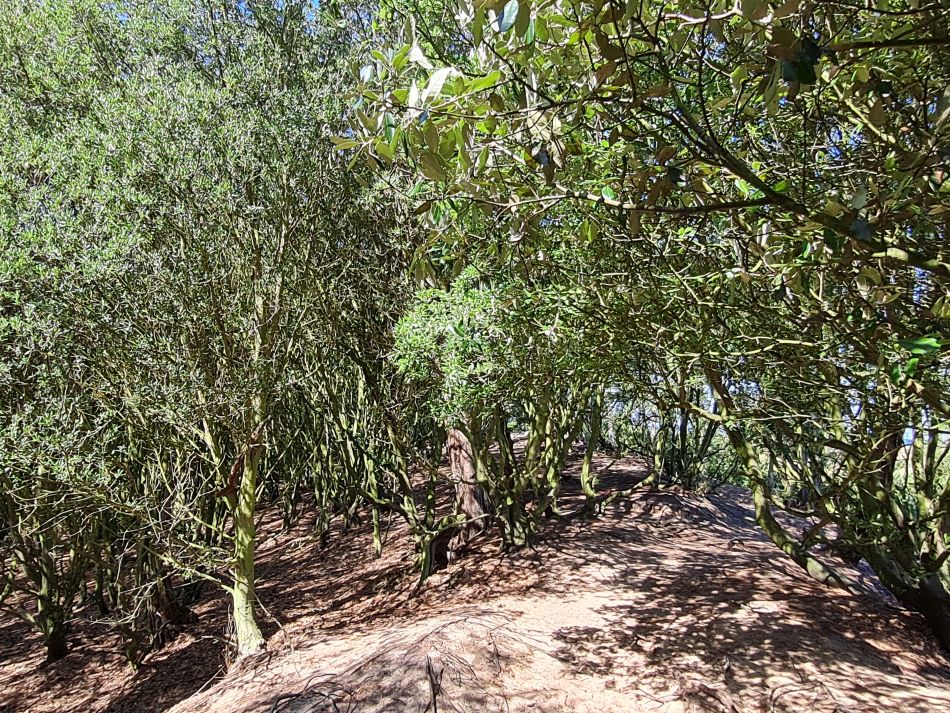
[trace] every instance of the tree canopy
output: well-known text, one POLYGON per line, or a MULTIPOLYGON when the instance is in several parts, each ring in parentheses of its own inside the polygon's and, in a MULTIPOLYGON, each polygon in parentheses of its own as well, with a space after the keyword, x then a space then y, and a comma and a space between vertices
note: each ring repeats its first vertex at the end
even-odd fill
POLYGON ((796 563, 822 583, 854 589, 834 558, 864 559, 899 601, 923 614, 944 646, 950 647, 950 266, 946 225, 950 210, 950 41, 946 0, 671 0, 664 3, 610 0, 386 0, 378 5, 279 1, 12 0, 0 6, 0 485, 0 604, 42 631, 51 660, 66 653, 69 621, 85 606, 113 625, 133 664, 190 623, 189 609, 203 586, 221 586, 231 595, 235 656, 263 649, 255 596, 256 523, 262 509, 277 509, 288 527, 307 509, 325 542, 335 519, 371 522, 378 554, 386 513, 407 523, 422 580, 482 531, 508 549, 528 545, 557 512, 566 462, 578 452, 587 517, 605 504, 592 465, 594 451, 634 452, 651 466, 642 487, 712 488, 726 480, 752 490, 758 526, 796 563), (780 512, 807 523, 794 530, 780 512))
MULTIPOLYGON (((591 351, 613 380, 631 380, 658 415, 678 409, 681 426, 694 413, 726 434, 757 497, 759 522, 780 546, 815 577, 849 586, 808 554, 829 522, 841 527, 841 543, 858 550, 899 597, 924 611, 947 641, 947 479, 939 467, 946 420, 948 287, 946 219, 950 194, 945 172, 949 113, 946 8, 940 3, 757 2, 510 2, 465 2, 446 30, 447 13, 395 3, 389 11, 405 21, 360 70, 361 88, 354 125, 357 136, 337 143, 417 179, 434 238, 427 256, 434 270, 446 261, 518 267, 558 291, 567 287, 550 279, 552 264, 584 276, 584 288, 572 313, 580 316, 591 351), (771 508, 794 505, 820 523, 796 540, 772 517, 771 508)), ((538 331, 555 329, 556 316, 538 331)))

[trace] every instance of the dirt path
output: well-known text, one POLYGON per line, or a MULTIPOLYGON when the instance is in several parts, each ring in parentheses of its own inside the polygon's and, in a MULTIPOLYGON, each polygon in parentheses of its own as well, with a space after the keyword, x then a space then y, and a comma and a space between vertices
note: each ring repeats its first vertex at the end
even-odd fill
MULTIPOLYGON (((726 498, 643 492, 615 502, 593 523, 572 517, 550 522, 537 548, 502 558, 491 543, 431 579, 421 593, 412 595, 414 580, 401 530, 395 526, 382 559, 372 559, 368 533, 337 539, 322 553, 308 537, 275 534, 261 547, 261 601, 281 625, 269 619, 269 654, 245 662, 201 692, 190 696, 218 669, 220 644, 210 638, 183 637, 134 678, 107 663, 102 676, 86 664, 87 680, 61 687, 58 697, 22 698, 25 685, 44 687, 55 672, 25 669, 22 660, 0 662, 0 683, 21 689, 21 699, 0 698, 0 709, 48 711, 164 711, 177 699, 176 713, 375 711, 757 711, 933 711, 950 709, 950 663, 939 652, 918 617, 891 606, 880 596, 853 597, 827 589, 806 578, 751 525, 748 505, 735 490, 726 498), (13 666, 25 673, 24 684, 10 680, 13 666)), ((224 625, 224 601, 218 597, 202 604, 203 631, 224 625)), ((621 487, 636 477, 635 463, 613 467, 607 485, 621 487)), ((577 509, 577 496, 566 496, 564 513, 577 509)), ((83 660, 78 650, 67 659, 83 660)))
POLYGON ((933 711, 950 709, 950 667, 925 640, 919 621, 876 600, 850 597, 823 588, 798 574, 755 530, 730 520, 710 501, 673 494, 643 494, 619 503, 596 523, 565 523, 534 553, 525 553, 507 564, 512 578, 481 564, 470 564, 467 573, 446 573, 432 585, 457 603, 455 611, 383 622, 357 640, 345 633, 325 634, 252 665, 176 708, 177 713, 289 710, 335 711, 323 697, 329 695, 341 711, 425 710, 440 680, 439 709, 467 711, 638 711, 725 710, 748 711, 933 711))

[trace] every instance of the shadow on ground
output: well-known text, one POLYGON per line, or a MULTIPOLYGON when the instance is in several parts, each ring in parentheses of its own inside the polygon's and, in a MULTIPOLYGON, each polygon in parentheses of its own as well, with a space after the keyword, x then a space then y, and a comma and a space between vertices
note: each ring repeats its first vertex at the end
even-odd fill
MULTIPOLYGON (((228 601, 221 590, 208 589, 198 608, 200 630, 182 636, 132 676, 109 637, 86 626, 67 660, 42 668, 37 639, 20 623, 0 620, 0 710, 132 713, 169 710, 193 713, 254 711, 421 710, 441 701, 441 709, 564 711, 711 710, 840 711, 893 710, 930 712, 950 706, 950 668, 918 616, 892 606, 881 596, 851 597, 816 585, 773 547, 754 525, 748 496, 738 491, 706 498, 669 491, 637 491, 612 501, 597 520, 584 519, 575 459, 567 471, 560 517, 546 521, 536 548, 502 555, 496 539, 481 538, 467 557, 434 576, 418 592, 406 527, 393 520, 382 557, 374 558, 368 522, 344 534, 337 525, 326 547, 319 547, 307 519, 283 533, 275 513, 267 513, 260 529, 258 592, 271 653, 235 669, 221 684, 228 601)), ((642 463, 599 457, 595 461, 605 492, 624 492, 644 477, 642 463)))

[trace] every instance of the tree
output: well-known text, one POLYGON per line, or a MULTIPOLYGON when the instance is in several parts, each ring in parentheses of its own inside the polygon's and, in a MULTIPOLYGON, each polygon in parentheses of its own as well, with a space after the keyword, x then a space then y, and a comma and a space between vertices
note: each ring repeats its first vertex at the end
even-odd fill
POLYGON ((532 261, 537 252, 587 243, 590 256, 613 250, 613 266, 601 261, 586 310, 588 327, 655 401, 653 409, 682 408, 724 428, 757 497, 757 518, 770 537, 816 578, 847 585, 812 554, 831 521, 842 527, 841 546, 855 546, 901 599, 924 613, 945 645, 950 646, 947 552, 945 476, 928 465, 914 484, 893 475, 909 427, 921 453, 937 454, 946 442, 947 311, 950 271, 945 254, 948 189, 943 163, 950 121, 946 25, 942 4, 764 3, 520 2, 465 4, 459 27, 433 36, 422 5, 409 12, 407 27, 364 67, 357 141, 348 143, 376 163, 392 163, 419 177, 433 226, 448 231, 455 255, 468 262, 478 256, 501 265, 532 261), (819 525, 798 541, 770 513, 782 489, 795 490, 819 525), (447 218, 479 209, 494 225, 480 235, 447 218), (698 399, 682 384, 706 384, 698 399), (511 237, 503 244, 484 237, 502 231, 511 237))
MULTIPOLYGON (((556 510, 561 473, 569 452, 580 433, 586 406, 595 386, 604 382, 597 363, 587 351, 586 333, 575 329, 575 293, 554 291, 542 279, 539 286, 518 276, 497 271, 485 273, 470 265, 445 289, 424 289, 396 328, 395 358, 399 369, 424 394, 426 407, 473 463, 457 468, 456 479, 471 480, 466 471, 473 471, 474 481, 487 498, 506 547, 522 546, 534 536, 542 516, 556 510), (526 431, 525 454, 517 458, 506 426, 511 414, 518 414, 526 431), (490 452, 493 446, 498 449, 497 457, 490 452)), ((460 500, 461 510, 471 519, 482 515, 460 500)))
MULTIPOLYGON (((343 126, 338 80, 350 45, 345 26, 305 2, 211 4, 128 2, 115 5, 65 0, 45 4, 19 3, 6 7, 10 29, 3 48, 4 94, 0 110, 7 137, 2 157, 4 264, 13 313, 4 343, 17 370, 4 397, 18 419, 3 424, 11 441, 18 423, 37 431, 62 399, 67 408, 50 428, 96 444, 83 464, 60 460, 61 478, 51 496, 66 493, 67 526, 92 512, 105 513, 95 556, 77 562, 73 576, 83 581, 90 562, 98 560, 96 581, 120 583, 96 596, 127 631, 143 607, 164 608, 173 579, 219 581, 231 593, 238 656, 253 654, 265 645, 255 615, 255 520, 261 492, 302 482, 316 460, 330 478, 312 480, 331 510, 374 504, 393 502, 414 517, 407 459, 396 452, 407 436, 394 416, 380 437, 378 412, 394 395, 379 357, 406 289, 401 277, 412 251, 413 230, 394 231, 406 218, 383 190, 366 190, 373 180, 349 169, 328 138, 343 126), (46 356, 54 385, 50 396, 35 387, 38 377, 17 343, 22 325, 58 347, 46 356), (17 274, 37 270, 51 255, 55 265, 42 288, 17 274), (346 453, 354 487, 338 488, 340 453, 346 453), (344 407, 355 402, 378 418, 348 420, 344 407), (382 490, 392 479, 409 497, 407 503, 382 490), (395 442, 386 458, 379 457, 388 437, 395 442), (366 407, 368 389, 378 401, 366 407)), ((36 508, 47 494, 30 491, 17 502, 45 525, 57 513, 36 508)), ((31 436, 11 448, 22 462, 37 458, 37 440, 31 436)), ((70 529, 55 540, 83 544, 70 529)), ((42 556, 60 557, 50 543, 42 556)), ((68 447, 49 455, 65 460, 68 447)))

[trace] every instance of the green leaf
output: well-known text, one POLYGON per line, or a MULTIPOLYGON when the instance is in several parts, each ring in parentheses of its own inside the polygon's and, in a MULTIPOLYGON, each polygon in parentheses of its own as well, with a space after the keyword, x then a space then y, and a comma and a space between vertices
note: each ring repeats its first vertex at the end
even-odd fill
POLYGON ((333 142, 335 149, 340 150, 340 151, 358 147, 361 143, 355 140, 336 137, 331 137, 331 141, 333 142))
POLYGON ((886 121, 886 114, 883 103, 880 98, 876 98, 871 107, 868 115, 870 122, 874 125, 879 127, 884 125, 886 121))
POLYGON ((518 35, 523 37, 526 33, 531 19, 531 5, 528 0, 524 0, 520 5, 517 15, 515 25, 515 30, 518 35))
POLYGON ((608 186, 604 186, 602 189, 601 194, 605 199, 612 200, 616 200, 616 193, 612 188, 608 186))
POLYGON ((387 142, 392 142, 395 136, 396 122, 395 117, 389 112, 384 113, 383 121, 384 135, 387 142))
POLYGON ((468 91, 473 92, 477 92, 492 88, 499 83, 502 77, 502 73, 496 70, 482 77, 476 79, 472 81, 468 88, 468 91))
POLYGON ((406 105, 412 108, 416 108, 420 106, 420 95, 417 83, 414 80, 411 85, 407 96, 406 105))
POLYGON ((895 364, 891 369, 889 374, 891 381, 896 384, 900 384, 902 380, 903 374, 903 370, 901 364, 895 364))
POLYGON ((532 18, 529 23, 526 32, 524 36, 524 42, 527 44, 532 44, 535 38, 536 29, 535 28, 535 20, 532 18))
POLYGON ((935 317, 943 319, 950 319, 950 300, 948 300, 947 296, 943 296, 938 298, 931 309, 931 311, 935 317))
POLYGON ((913 377, 915 375, 917 366, 919 362, 918 358, 915 357, 908 360, 905 364, 903 368, 904 373, 909 377, 913 377))
POLYGON ((855 192, 850 203, 852 209, 859 210, 865 207, 867 203, 868 191, 866 186, 860 186, 855 192))
POLYGON ((484 7, 479 7, 476 11, 471 25, 471 29, 474 42, 477 45, 482 43, 486 17, 484 7))
POLYGON ((408 59, 412 62, 426 69, 433 70, 433 65, 427 58, 418 45, 413 45, 410 49, 408 55, 408 59))
POLYGON ((446 179, 447 175, 441 164, 438 156, 428 151, 423 151, 420 156, 420 169, 425 177, 435 181, 442 181, 446 179))
POLYGON ((845 207, 833 199, 827 200, 823 209, 825 213, 834 217, 839 217, 845 213, 845 207))
POLYGON ((421 96, 421 102, 425 103, 427 99, 437 97, 440 93, 447 79, 455 70, 451 67, 444 67, 435 71, 429 80, 421 96))
POLYGON ((913 354, 922 356, 932 354, 939 351, 942 346, 941 341, 932 336, 923 336, 912 340, 902 340, 899 342, 900 346, 913 354))
POLYGON ((502 13, 498 18, 497 24, 498 30, 502 33, 506 33, 511 30, 515 23, 518 15, 519 7, 519 0, 510 0, 505 6, 502 13))
POLYGON ((768 11, 768 4, 762 0, 741 0, 740 6, 743 17, 754 20, 762 18, 768 11))
POLYGON ((394 150, 389 144, 381 140, 377 140, 374 145, 374 149, 375 153, 390 162, 394 159, 394 150))
POLYGON ((895 364, 890 371, 890 377, 893 382, 900 385, 906 378, 914 377, 919 362, 918 358, 914 357, 909 359, 903 364, 895 364))
POLYGON ((730 75, 730 80, 734 89, 738 89, 742 83, 749 75, 747 67, 743 64, 739 64, 730 75))

